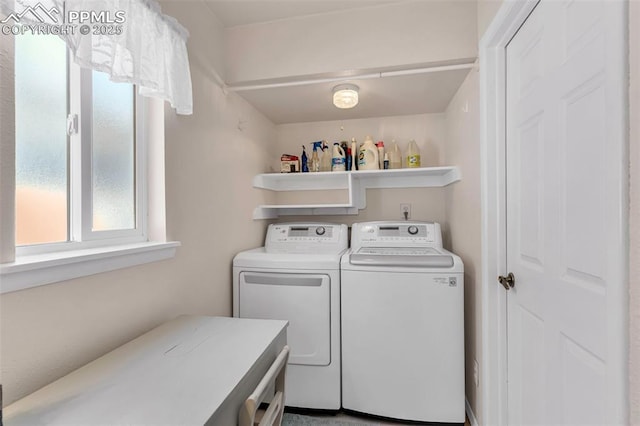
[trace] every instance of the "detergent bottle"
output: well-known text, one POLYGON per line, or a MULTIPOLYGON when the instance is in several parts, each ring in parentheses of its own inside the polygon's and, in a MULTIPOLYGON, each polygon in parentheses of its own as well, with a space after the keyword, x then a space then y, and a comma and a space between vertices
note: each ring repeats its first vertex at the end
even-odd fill
POLYGON ((379 163, 378 152, 377 148, 374 144, 371 136, 366 136, 365 140, 362 146, 359 151, 358 156, 358 170, 375 170, 379 169, 379 163))
POLYGON ((410 140, 407 150, 406 162, 407 168, 417 168, 421 167, 421 163, 420 152, 415 140, 410 140))
POLYGON ((402 168, 402 155, 400 149, 395 141, 396 140, 392 140, 393 145, 389 152, 389 157, 390 163, 389 165, 390 169, 398 169, 402 168))
POLYGON ((319 172, 320 170, 320 159, 318 154, 318 150, 322 150, 322 141, 312 142, 313 148, 313 150, 311 160, 311 166, 310 171, 313 172, 319 172))
POLYGON ((301 172, 309 172, 308 162, 308 158, 306 153, 306 149, 304 145, 302 146, 303 150, 301 158, 302 165, 301 166, 301 172))
POLYGON ((323 172, 331 171, 332 158, 330 153, 329 152, 329 148, 326 144, 326 141, 322 141, 322 149, 323 153, 320 160, 320 171, 323 172))
POLYGON ((333 147, 333 151, 331 167, 331 171, 346 171, 345 158, 345 153, 343 149, 339 143, 334 143, 333 147))

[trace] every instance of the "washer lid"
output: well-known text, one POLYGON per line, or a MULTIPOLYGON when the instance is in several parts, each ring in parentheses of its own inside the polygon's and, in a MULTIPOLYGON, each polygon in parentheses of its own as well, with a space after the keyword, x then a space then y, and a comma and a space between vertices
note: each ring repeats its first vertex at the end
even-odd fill
POLYGON ((454 259, 452 255, 443 252, 433 247, 362 247, 355 252, 350 254, 349 261, 353 265, 376 266, 408 266, 438 268, 451 268, 454 264, 454 259))
POLYGON ((443 248, 441 229, 438 223, 411 221, 396 222, 382 221, 377 222, 370 222, 356 223, 352 225, 351 247, 356 251, 362 247, 430 247, 443 248))

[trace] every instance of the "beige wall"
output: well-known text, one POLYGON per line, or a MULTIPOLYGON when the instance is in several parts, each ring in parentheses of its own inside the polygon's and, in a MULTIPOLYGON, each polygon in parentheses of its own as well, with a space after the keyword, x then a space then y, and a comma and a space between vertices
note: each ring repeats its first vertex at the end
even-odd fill
POLYGON ((194 116, 176 116, 170 107, 165 107, 166 145, 166 210, 168 239, 183 242, 174 259, 2 295, 0 299, 2 378, 5 405, 29 393, 168 319, 183 313, 217 315, 231 315, 231 262, 235 252, 262 244, 264 236, 265 222, 251 220, 253 205, 261 202, 261 195, 250 187, 253 175, 266 171, 275 141, 275 126, 236 95, 225 96, 214 83, 211 69, 220 62, 215 40, 222 40, 221 26, 202 2, 182 2, 178 5, 163 3, 163 11, 174 16, 190 30, 189 48, 194 94, 194 116), (247 122, 244 132, 237 129, 239 119, 247 122))
POLYGON ((326 140, 332 146, 334 142, 349 141, 354 137, 360 145, 368 134, 373 137, 374 143, 381 140, 385 142, 385 149, 389 149, 392 145, 392 140, 396 141, 404 154, 410 139, 415 139, 420 149, 423 166, 432 166, 443 165, 444 158, 443 151, 446 144, 445 137, 445 119, 444 114, 419 114, 414 115, 331 121, 288 124, 277 125, 277 151, 272 154, 272 161, 274 170, 280 170, 280 156, 283 152, 300 156, 302 152, 302 143, 306 145, 308 156, 312 153, 312 141, 326 140))
POLYGON ((479 42, 488 28, 498 11, 504 0, 477 0, 477 38, 479 42))
POLYGON ((640 2, 634 1, 630 3, 630 108, 630 123, 631 127, 630 138, 630 274, 630 333, 629 337, 630 349, 630 424, 640 425, 640 260, 640 207, 640 123, 638 119, 640 112, 640 2))
MULTIPOLYGON (((282 222, 296 221, 307 222, 324 222, 346 224, 350 227, 353 223, 360 222, 386 220, 401 220, 399 204, 404 203, 412 203, 412 220, 432 221, 440 223, 446 226, 445 220, 446 218, 444 196, 444 190, 439 188, 423 188, 421 189, 383 189, 367 190, 367 208, 360 211, 358 215, 281 216, 277 221, 282 222)), ((442 233, 446 235, 446 227, 442 233)))
MULTIPOLYGON (((375 142, 383 140, 387 148, 391 146, 391 142, 394 138, 404 154, 409 139, 415 139, 420 149, 423 166, 437 166, 444 165, 445 129, 445 114, 419 114, 416 115, 305 123, 277 125, 277 151, 272 154, 272 168, 279 170, 279 158, 282 153, 301 155, 302 143, 306 144, 308 155, 312 154, 310 142, 326 139, 330 144, 355 137, 359 144, 363 142, 366 135, 371 135, 375 142)), ((358 215, 338 216, 315 216, 281 217, 279 221, 299 220, 303 221, 318 220, 349 224, 356 222, 380 220, 401 220, 400 203, 412 203, 412 219, 441 222, 445 219, 444 190, 437 188, 420 188, 418 189, 387 189, 367 190, 367 208, 360 211, 358 215)), ((296 200, 284 193, 278 197, 278 202, 313 203, 316 195, 308 190, 304 197, 295 194, 296 200)), ((339 192, 333 202, 346 202, 346 193, 339 192)), ((327 200, 326 194, 322 193, 323 200, 327 200)))
POLYGON ((451 231, 449 243, 451 250, 462 258, 465 268, 465 340, 466 396, 477 419, 482 419, 480 388, 474 385, 474 359, 482 366, 481 303, 481 252, 480 172, 479 101, 479 72, 473 68, 447 108, 446 117, 447 142, 444 154, 446 162, 460 167, 463 180, 447 187, 445 194, 447 228, 451 231))
POLYGON ((476 27, 476 0, 455 1, 445 0, 418 0, 362 9, 347 10, 332 14, 322 14, 230 28, 226 32, 226 64, 230 83, 257 80, 354 70, 443 61, 464 58, 473 58, 477 56, 476 27))

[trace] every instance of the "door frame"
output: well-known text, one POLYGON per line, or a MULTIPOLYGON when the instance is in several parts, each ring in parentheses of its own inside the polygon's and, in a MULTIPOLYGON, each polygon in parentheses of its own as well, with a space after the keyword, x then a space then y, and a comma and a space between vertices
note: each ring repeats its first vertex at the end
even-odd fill
MULTIPOLYGON (((482 424, 507 425, 507 391, 507 292, 497 282, 497 276, 506 273, 506 130, 506 46, 529 16, 540 0, 518 0, 504 2, 479 43, 480 73, 481 192, 481 238, 482 274, 481 295, 482 315, 481 319, 482 341, 481 391, 482 424)), ((628 299, 624 294, 629 288, 625 286, 615 290, 615 298, 622 313, 613 326, 628 328, 628 299), (627 320, 624 324, 622 318, 627 320)), ((628 205, 628 181, 621 180, 620 200, 628 205)), ((616 350, 613 355, 621 360, 628 359, 628 339, 622 342, 626 349, 616 350)), ((628 216, 624 210, 622 221, 623 226, 614 232, 628 233, 628 216)), ((617 396, 626 399, 623 403, 627 412, 622 414, 622 418, 628 418, 628 384, 623 395, 617 396)), ((627 131, 625 146, 627 165, 629 157, 627 131)), ((619 89, 624 93, 625 81, 621 81, 619 89)), ((628 365, 620 375, 628 377, 628 365)), ((622 261, 628 270, 628 257, 622 261)), ((624 117, 627 130, 629 117, 624 117)), ((628 255, 628 237, 627 246, 623 249, 628 255)), ((626 279, 628 284, 628 274, 624 274, 626 279)))
POLYGON ((507 323, 506 319, 507 293, 497 282, 497 277, 505 272, 506 264, 506 130, 506 46, 536 6, 540 0, 504 1, 479 44, 480 74, 481 179, 481 236, 482 282, 481 292, 482 302, 482 369, 481 390, 482 424, 507 425, 507 323))

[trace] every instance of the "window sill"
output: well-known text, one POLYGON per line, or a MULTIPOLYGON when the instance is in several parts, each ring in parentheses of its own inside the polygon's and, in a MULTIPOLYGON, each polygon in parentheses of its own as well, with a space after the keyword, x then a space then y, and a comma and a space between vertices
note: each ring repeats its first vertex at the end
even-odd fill
POLYGON ((174 257, 180 242, 147 242, 141 243, 77 250, 25 256, 21 256, 13 262, 0 265, 0 294, 12 292, 71 279, 167 259, 174 257))

